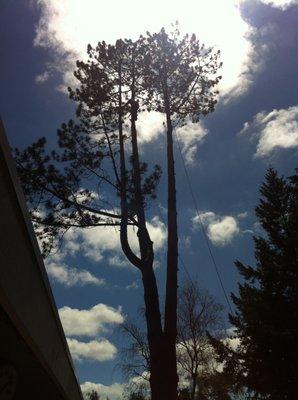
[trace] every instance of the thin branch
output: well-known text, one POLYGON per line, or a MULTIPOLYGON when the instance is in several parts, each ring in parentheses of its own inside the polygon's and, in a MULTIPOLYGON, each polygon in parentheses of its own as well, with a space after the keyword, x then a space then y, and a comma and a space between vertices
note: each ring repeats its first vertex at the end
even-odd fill
POLYGON ((104 133, 106 137, 108 144, 110 155, 112 162, 115 175, 117 181, 120 186, 121 183, 120 179, 119 177, 115 160, 113 153, 111 144, 109 136, 107 132, 107 131, 103 115, 102 116, 102 112, 101 115, 102 121, 103 123, 104 133))
POLYGON ((95 171, 89 167, 85 165, 84 166, 84 167, 100 179, 105 181, 105 182, 109 184, 113 187, 118 190, 117 186, 106 177, 102 175, 100 175, 95 171))
MULTIPOLYGON (((44 221, 37 219, 33 217, 32 220, 34 222, 47 226, 59 227, 63 228, 74 227, 88 227, 107 226, 121 226, 121 223, 117 222, 113 223, 95 223, 93 224, 91 223, 87 225, 80 224, 76 224, 66 223, 68 224, 60 223, 62 224, 56 223, 48 223, 44 221)), ((128 223, 128 225, 134 226, 136 224, 132 223, 128 223)))

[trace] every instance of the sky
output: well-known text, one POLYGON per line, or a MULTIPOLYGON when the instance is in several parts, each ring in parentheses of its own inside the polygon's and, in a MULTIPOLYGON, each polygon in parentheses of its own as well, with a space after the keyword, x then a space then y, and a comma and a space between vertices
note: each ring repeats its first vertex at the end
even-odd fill
MULTIPOLYGON (((1 80, 0 111, 11 146, 23 148, 41 136, 46 136, 49 145, 54 145, 58 126, 74 116, 74 104, 67 98, 66 87, 75 83, 72 73, 76 59, 86 59, 86 44, 104 40, 112 44, 116 39, 127 37, 134 39, 148 30, 153 32, 178 20, 182 31, 197 34, 205 44, 221 50, 223 64, 219 100, 214 113, 201 120, 197 125, 189 123, 177 131, 196 203, 192 199, 177 143, 175 145, 178 207, 179 241, 179 254, 184 263, 180 265, 179 278, 181 283, 189 275, 212 294, 224 307, 224 320, 229 311, 200 227, 199 218, 203 224, 226 291, 237 293, 239 277, 233 263, 236 259, 254 265, 252 235, 261 233, 254 212, 259 196, 258 190, 268 166, 273 166, 281 175, 290 176, 297 166, 298 144, 298 104, 297 100, 298 76, 298 2, 277 0, 215 0, 153 1, 45 0, 0 0, 0 74, 1 80)), ((116 229, 102 228, 82 232, 70 231, 62 248, 45 261, 59 313, 83 390, 93 388, 115 400, 121 395, 124 379, 118 367, 121 350, 125 343, 118 329, 125 318, 137 318, 139 308, 142 304, 142 288, 139 273, 123 259, 116 229)), ((148 211, 148 226, 153 239, 156 256, 155 268, 162 302, 165 283, 166 207, 165 176, 158 188, 158 198, 148 211)), ((150 164, 158 163, 165 167, 165 138, 159 114, 142 113, 138 120, 142 158, 150 164)), ((132 244, 136 247, 136 240, 132 233, 132 244)))

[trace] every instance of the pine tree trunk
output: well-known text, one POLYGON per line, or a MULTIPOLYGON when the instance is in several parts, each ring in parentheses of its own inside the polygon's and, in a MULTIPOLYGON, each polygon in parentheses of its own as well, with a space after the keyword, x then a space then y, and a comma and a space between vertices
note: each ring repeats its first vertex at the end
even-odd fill
POLYGON ((163 400, 169 398, 166 394, 167 387, 166 386, 167 379, 164 366, 163 334, 161 320, 158 291, 155 274, 154 275, 153 264, 154 258, 153 245, 146 227, 146 223, 141 182, 140 163, 139 158, 137 134, 136 128, 137 108, 137 104, 134 98, 134 93, 132 90, 131 106, 132 110, 131 115, 131 131, 132 149, 133 179, 135 192, 136 210, 139 226, 138 233, 138 237, 142 263, 141 269, 144 292, 145 309, 147 328, 147 335, 150 357, 150 378, 151 400, 163 400))
POLYGON ((155 275, 153 269, 153 265, 146 265, 143 271, 142 276, 144 291, 144 295, 146 314, 147 330, 147 334, 150 356, 150 378, 151 400, 164 400, 169 398, 166 392, 167 390, 167 376, 164 364, 164 355, 163 336, 159 304, 158 293, 155 275))
POLYGON ((167 365, 165 366, 167 373, 168 395, 168 400, 177 400, 178 375, 177 372, 176 349, 177 327, 177 293, 178 255, 177 213, 176 198, 175 168, 174 164, 173 143, 173 130, 169 105, 167 94, 165 94, 165 100, 167 120, 167 158, 168 180, 168 242, 167 265, 166 299, 165 302, 165 315, 164 334, 166 357, 167 365))

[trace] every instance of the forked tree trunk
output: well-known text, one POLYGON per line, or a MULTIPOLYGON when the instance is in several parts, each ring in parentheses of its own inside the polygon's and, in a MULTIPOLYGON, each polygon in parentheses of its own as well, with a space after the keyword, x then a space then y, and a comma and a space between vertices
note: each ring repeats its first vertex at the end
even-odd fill
POLYGON ((145 310, 147 329, 147 335, 150 358, 150 378, 151 400, 163 400, 168 398, 167 393, 166 378, 167 380, 164 364, 163 334, 161 320, 158 291, 155 274, 153 268, 154 255, 153 248, 153 244, 147 231, 141 182, 140 163, 139 158, 138 143, 136 127, 137 109, 138 105, 135 100, 134 95, 134 91, 132 91, 131 106, 131 131, 132 149, 133 179, 135 192, 138 223, 139 223, 138 236, 141 258, 142 262, 141 267, 142 278, 144 293, 145 310))
POLYGON ((167 149, 168 171, 168 246, 167 275, 164 331, 162 327, 158 291, 153 266, 154 256, 152 243, 146 225, 141 179, 137 134, 136 128, 137 104, 134 97, 134 92, 132 89, 131 108, 131 131, 132 149, 133 179, 138 227, 138 236, 140 251, 140 258, 132 253, 127 240, 127 203, 125 189, 126 174, 122 128, 122 121, 119 117, 119 136, 120 140, 121 178, 123 191, 121 195, 122 213, 126 219, 121 227, 121 241, 124 252, 130 261, 139 268, 142 274, 147 327, 147 334, 150 357, 150 384, 152 400, 176 400, 178 380, 176 358, 177 314, 177 265, 178 251, 176 197, 173 145, 172 128, 170 112, 167 112, 167 149))
POLYGON ((142 276, 144 291, 144 296, 146 312, 147 334, 150 356, 150 378, 151 400, 164 400, 169 398, 167 392, 167 376, 164 365, 164 353, 163 336, 159 306, 158 294, 155 276, 153 269, 153 265, 147 265, 142 272, 142 276))

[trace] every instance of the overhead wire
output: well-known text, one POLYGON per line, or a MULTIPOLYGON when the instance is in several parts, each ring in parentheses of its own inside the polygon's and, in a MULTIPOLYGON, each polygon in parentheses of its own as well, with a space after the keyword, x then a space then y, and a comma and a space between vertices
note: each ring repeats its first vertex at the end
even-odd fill
POLYGON ((208 252, 213 266, 215 271, 223 293, 228 307, 232 315, 233 314, 233 310, 223 283, 219 270, 218 266, 212 251, 211 244, 201 217, 199 210, 198 204, 192 186, 189 174, 187 169, 180 142, 176 129, 174 131, 183 167, 188 185, 191 196, 194 206, 198 219, 204 239, 207 246, 208 252))

